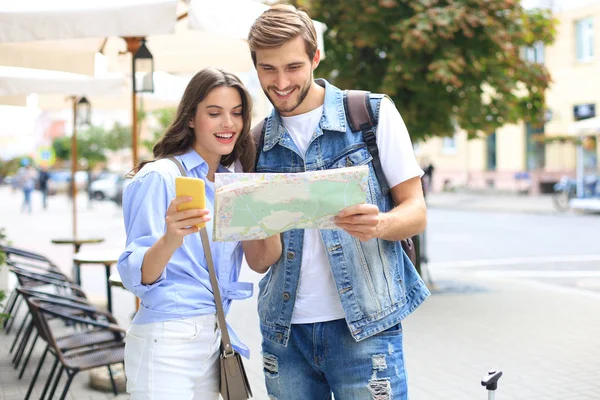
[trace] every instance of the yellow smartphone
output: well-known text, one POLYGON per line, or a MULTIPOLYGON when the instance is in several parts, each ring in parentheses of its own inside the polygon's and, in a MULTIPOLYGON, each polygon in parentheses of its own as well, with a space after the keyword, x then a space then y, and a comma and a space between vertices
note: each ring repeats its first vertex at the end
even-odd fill
MULTIPOLYGON (((178 207, 178 211, 182 211, 190 209, 201 209, 206 208, 205 193, 205 184, 202 179, 186 177, 176 177, 175 181, 176 191, 176 197, 184 196, 191 197, 193 201, 180 204, 178 207)), ((199 229, 204 227, 206 223, 196 225, 199 229)))

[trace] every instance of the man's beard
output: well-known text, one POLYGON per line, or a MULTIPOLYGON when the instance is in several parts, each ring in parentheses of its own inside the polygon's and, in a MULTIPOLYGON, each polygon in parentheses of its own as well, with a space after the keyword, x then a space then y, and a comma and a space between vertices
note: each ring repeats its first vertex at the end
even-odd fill
POLYGON ((307 96, 311 86, 312 82, 312 76, 307 84, 302 88, 297 100, 296 104, 292 106, 285 109, 279 108, 278 107, 272 97, 269 95, 268 90, 263 90, 265 94, 275 109, 281 114, 288 114, 292 112, 300 106, 307 96))

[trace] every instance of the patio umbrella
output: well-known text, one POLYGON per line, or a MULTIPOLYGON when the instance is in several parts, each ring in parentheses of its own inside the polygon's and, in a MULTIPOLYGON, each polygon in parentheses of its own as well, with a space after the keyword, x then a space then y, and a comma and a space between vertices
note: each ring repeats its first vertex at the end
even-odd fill
MULTIPOLYGON (((253 0, 87 0, 83 2, 79 0, 29 0, 10 4, 0 4, 0 65, 57 70, 80 73, 94 74, 94 54, 100 51, 112 58, 119 53, 105 50, 124 49, 123 38, 145 38, 155 58, 156 69, 173 73, 197 71, 198 63, 219 66, 234 71, 248 71, 250 61, 245 40, 252 24, 269 6, 253 0), (197 64, 190 69, 189 63, 197 64)), ((326 28, 324 24, 314 21, 318 36, 319 47, 323 50, 323 34, 326 28)), ((119 63, 110 62, 109 70, 115 70, 119 63)), ((119 72, 130 72, 131 65, 127 65, 119 72)))
POLYGON ((73 127, 71 143, 72 149, 71 172, 72 192, 73 238, 77 238, 76 188, 75 181, 75 174, 77 167, 77 103, 83 96, 113 94, 125 91, 126 79, 122 76, 99 78, 72 73, 0 66, 0 96, 14 96, 27 95, 32 93, 47 94, 58 94, 67 95, 71 99, 73 110, 73 127))
MULTIPOLYGON (((93 74, 93 62, 95 53, 99 51, 108 56, 108 69, 112 71, 131 72, 131 57, 122 57, 124 53, 134 54, 143 39, 147 40, 147 45, 154 57, 155 69, 173 73, 194 72, 207 65, 219 67, 235 72, 250 71, 252 67, 245 39, 252 23, 268 6, 252 0, 88 0, 84 2, 77 0, 32 0, 0 5, 0 65, 7 65, 83 72, 93 74)), ((136 97, 134 92, 131 103, 133 128, 136 128, 136 97)), ((319 36, 318 42, 322 48, 325 25, 315 22, 319 36)), ((137 146, 133 145, 134 165, 137 161, 137 146)), ((138 141, 134 135, 133 144, 138 141)))

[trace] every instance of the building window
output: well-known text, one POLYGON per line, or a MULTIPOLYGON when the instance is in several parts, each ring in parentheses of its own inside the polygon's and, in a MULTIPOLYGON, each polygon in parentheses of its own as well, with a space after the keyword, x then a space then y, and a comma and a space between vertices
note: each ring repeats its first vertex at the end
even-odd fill
POLYGON ((592 60, 594 56, 594 45, 593 18, 586 18, 576 22, 576 41, 577 61, 584 62, 592 60))
POLYGON ((530 47, 526 47, 524 51, 524 56, 525 60, 532 63, 543 64, 545 60, 544 55, 544 46, 543 42, 539 41, 534 44, 534 45, 530 47))
POLYGON ((528 171, 543 170, 545 167, 546 161, 545 143, 544 139, 545 135, 545 131, 544 126, 534 127, 530 124, 528 122, 525 127, 526 131, 526 163, 528 171))
POLYGON ((443 137, 442 146, 442 152, 446 154, 452 154, 456 153, 456 135, 449 137, 443 137))
POLYGON ((585 119, 592 118, 596 116, 595 108, 595 104, 590 103, 588 104, 578 104, 573 107, 573 112, 574 120, 577 121, 585 119))

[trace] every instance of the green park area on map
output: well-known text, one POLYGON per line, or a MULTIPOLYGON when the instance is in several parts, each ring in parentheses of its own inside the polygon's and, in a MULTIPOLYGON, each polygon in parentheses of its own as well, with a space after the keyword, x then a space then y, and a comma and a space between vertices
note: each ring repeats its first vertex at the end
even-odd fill
POLYGON ((305 183, 308 193, 308 197, 303 196, 293 197, 287 201, 278 203, 266 202, 255 192, 248 195, 241 195, 234 199, 234 211, 231 223, 231 227, 249 227, 258 225, 269 232, 271 224, 277 227, 286 222, 292 223, 321 218, 328 215, 334 215, 347 206, 359 204, 365 201, 365 193, 361 189, 357 182, 320 182, 305 183))

